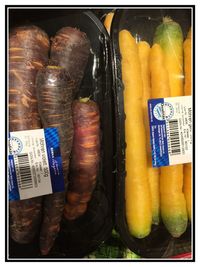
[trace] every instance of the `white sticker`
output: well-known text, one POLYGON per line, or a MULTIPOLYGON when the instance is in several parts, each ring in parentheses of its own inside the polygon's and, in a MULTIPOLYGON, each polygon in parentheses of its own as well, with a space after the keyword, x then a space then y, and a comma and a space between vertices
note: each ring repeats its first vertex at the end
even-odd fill
POLYGON ((191 162, 192 160, 192 96, 183 96, 181 97, 173 97, 167 98, 151 99, 148 101, 149 117, 151 138, 152 154, 152 162, 154 167, 173 165, 191 162))
POLYGON ((191 96, 185 96, 181 97, 176 97, 165 99, 165 103, 167 100, 172 106, 173 113, 172 117, 168 120, 166 120, 166 125, 168 141, 168 145, 169 161, 170 165, 172 165, 191 162, 192 160, 192 100, 191 96))
POLYGON ((64 191, 64 183, 61 160, 57 129, 53 128, 48 128, 46 129, 42 129, 23 131, 11 132, 9 138, 9 191, 10 200, 15 200, 19 199, 21 200, 44 195, 52 193, 56 191, 64 191))

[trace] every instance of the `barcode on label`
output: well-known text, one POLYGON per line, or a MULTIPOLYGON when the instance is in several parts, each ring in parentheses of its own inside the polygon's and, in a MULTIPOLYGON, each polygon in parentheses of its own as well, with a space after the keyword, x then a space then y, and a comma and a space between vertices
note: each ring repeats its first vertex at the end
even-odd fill
POLYGON ((177 155, 181 154, 181 150, 180 141, 179 132, 178 121, 179 120, 175 119, 167 122, 167 126, 168 142, 169 140, 168 146, 169 154, 172 155, 177 155))
POLYGON ((17 155, 17 159, 19 172, 18 180, 18 185, 22 190, 30 188, 33 188, 33 184, 31 172, 29 158, 27 153, 25 153, 23 154, 17 155))

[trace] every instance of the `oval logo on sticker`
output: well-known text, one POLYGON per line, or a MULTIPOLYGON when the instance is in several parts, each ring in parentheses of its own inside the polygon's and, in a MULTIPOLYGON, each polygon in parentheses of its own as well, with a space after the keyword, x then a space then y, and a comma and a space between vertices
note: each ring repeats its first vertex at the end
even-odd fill
POLYGON ((174 109, 171 103, 166 102, 164 103, 159 103, 155 106, 153 110, 153 114, 156 119, 160 121, 166 120, 170 120, 173 117, 174 113, 174 109))
POLYGON ((20 139, 16 137, 12 136, 11 138, 10 136, 9 148, 10 154, 15 155, 19 155, 17 154, 21 153, 22 149, 23 149, 23 145, 20 139))

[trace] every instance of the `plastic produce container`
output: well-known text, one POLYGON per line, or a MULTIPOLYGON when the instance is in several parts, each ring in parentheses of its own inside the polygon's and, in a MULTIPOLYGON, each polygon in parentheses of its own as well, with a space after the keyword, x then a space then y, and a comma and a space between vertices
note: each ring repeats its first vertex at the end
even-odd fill
MULTIPOLYGON (((94 12, 103 20, 105 15, 109 10, 104 9, 91 11, 78 9, 56 8, 51 9, 45 8, 13 8, 8 11, 9 29, 18 25, 33 24, 42 28, 50 37, 54 36, 59 29, 65 26, 76 27, 85 32, 90 40, 92 49, 81 86, 77 97, 86 97, 91 96, 91 99, 97 102, 100 108, 101 120, 101 159, 97 185, 90 202, 87 212, 77 220, 70 222, 63 219, 60 232, 50 253, 46 258, 59 258, 63 259, 74 258, 82 258, 94 250, 111 235, 112 228, 115 225, 125 246, 143 258, 171 258, 178 254, 184 254, 191 251, 191 225, 188 225, 187 231, 178 239, 172 238, 163 225, 153 226, 151 234, 146 238, 140 240, 131 236, 128 230, 125 214, 125 152, 124 119, 123 86, 121 74, 121 59, 119 50, 118 37, 119 31, 125 28, 129 30, 133 35, 137 34, 138 37, 147 41, 152 45, 152 38, 156 28, 161 21, 162 17, 167 15, 172 17, 176 21, 180 23, 185 37, 191 24, 191 9, 187 8, 181 9, 139 9, 139 8, 116 10, 111 29, 111 41, 102 23, 94 14, 94 12)), ((10 259, 29 258, 41 258, 38 243, 38 236, 32 243, 27 245, 20 245, 9 239, 9 250, 8 255, 10 259)))
POLYGON ((116 184, 116 210, 115 212, 116 226, 122 240, 127 247, 142 257, 147 258, 168 258, 175 255, 191 251, 191 225, 189 224, 186 232, 179 238, 172 238, 161 222, 159 226, 153 226, 150 235, 147 237, 142 239, 138 239, 131 236, 128 230, 125 213, 125 178, 126 174, 125 163, 125 151, 126 147, 125 136, 125 118, 123 96, 123 84, 121 70, 121 58, 118 39, 120 30, 125 29, 129 31, 140 40, 145 40, 152 46, 153 37, 157 26, 161 23, 164 16, 169 16, 180 24, 185 38, 188 31, 191 25, 192 12, 190 8, 178 9, 142 9, 134 8, 131 9, 116 10, 112 24, 111 33, 112 50, 114 65, 113 63, 114 86, 115 118, 116 130, 115 128, 116 146, 116 159, 117 163, 116 184))
MULTIPOLYGON (((91 43, 92 50, 88 62, 83 80, 77 97, 89 97, 98 103, 100 109, 101 125, 101 153, 100 168, 97 180, 97 184, 86 213, 79 218, 71 222, 63 219, 61 226, 61 230, 50 253, 46 258, 81 258, 97 248, 111 233, 113 225, 113 172, 113 137, 112 114, 112 99, 111 94, 112 76, 109 37, 103 25, 95 15, 91 12, 86 10, 60 9, 25 9, 10 8, 8 13, 9 25, 9 29, 16 26, 27 24, 33 24, 42 28, 50 37, 54 36, 59 29, 65 26, 75 27, 86 33, 91 43)), ((8 254, 10 259, 19 258, 41 258, 38 243, 38 238, 37 236, 31 244, 22 245, 15 243, 10 237, 9 242, 9 250, 8 254)))

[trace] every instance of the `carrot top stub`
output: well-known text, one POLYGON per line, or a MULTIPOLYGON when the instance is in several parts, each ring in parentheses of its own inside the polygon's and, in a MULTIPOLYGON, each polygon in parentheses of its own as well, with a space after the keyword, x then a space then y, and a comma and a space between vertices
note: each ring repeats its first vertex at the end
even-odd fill
POLYGON ((79 98, 79 101, 82 103, 87 103, 90 99, 90 97, 86 97, 84 98, 79 98))

